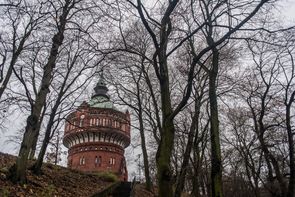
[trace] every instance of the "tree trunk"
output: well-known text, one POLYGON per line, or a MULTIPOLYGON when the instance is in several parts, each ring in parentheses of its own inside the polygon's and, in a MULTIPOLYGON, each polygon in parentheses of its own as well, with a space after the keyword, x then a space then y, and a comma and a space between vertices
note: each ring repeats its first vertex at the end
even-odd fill
POLYGON ((11 76, 13 72, 13 68, 15 63, 17 59, 17 56, 13 56, 7 72, 5 76, 4 80, 0 87, 0 99, 1 99, 5 89, 6 89, 8 83, 11 76))
MULTIPOLYGON (((34 158, 37 146, 39 131, 37 136, 34 136, 33 142, 32 143, 32 147, 29 153, 29 157, 28 155, 29 160, 33 160, 34 158)), ((46 110, 46 109, 45 105, 44 108, 42 112, 42 114, 39 121, 38 120, 37 130, 40 130, 41 124, 43 120, 46 110)))
POLYGON ((212 182, 211 195, 213 197, 222 197, 222 169, 221 156, 220 137, 219 130, 218 109, 217 98, 216 87, 218 71, 219 57, 218 49, 214 48, 212 50, 213 54, 212 67, 209 74, 209 91, 210 113, 210 131, 211 137, 210 135, 211 143, 211 184, 212 182))
MULTIPOLYGON (((41 173, 41 169, 46 151, 51 138, 52 130, 52 128, 54 124, 54 119, 56 115, 58 108, 60 105, 62 99, 66 91, 70 86, 69 85, 66 89, 66 84, 69 77, 74 64, 72 63, 69 68, 62 84, 59 91, 58 96, 52 109, 50 114, 49 121, 48 121, 46 129, 45 134, 41 148, 40 152, 39 153, 38 158, 36 162, 33 167, 33 170, 35 174, 39 174, 41 173)), ((57 164, 57 157, 55 160, 55 164, 57 164)), ((57 152, 59 148, 59 145, 57 145, 57 152)))
POLYGON ((22 183, 22 184, 26 182, 26 170, 29 152, 30 152, 30 146, 32 145, 33 141, 34 133, 36 132, 36 128, 38 124, 38 116, 37 116, 33 114, 27 118, 27 126, 26 126, 24 135, 23 139, 17 160, 16 159, 16 164, 14 165, 10 168, 11 178, 13 182, 18 182, 22 183))
POLYGON ((264 141, 263 136, 264 135, 260 135, 258 138, 261 145, 261 148, 264 153, 266 158, 269 159, 274 169, 276 176, 276 178, 279 184, 280 188, 280 192, 282 197, 285 197, 286 195, 287 188, 282 176, 278 162, 276 159, 268 149, 267 146, 264 141))
POLYGON ((291 123, 291 107, 295 96, 295 92, 293 92, 290 98, 290 100, 287 106, 286 107, 286 124, 288 137, 289 153, 289 159, 290 175, 289 182, 288 186, 287 197, 294 197, 295 193, 295 170, 294 145, 293 135, 291 123))
POLYGON ((139 112, 139 117, 140 128, 141 144, 142 151, 143 155, 144 164, 144 168, 146 183, 146 189, 149 191, 151 191, 152 187, 152 184, 149 171, 149 166, 147 150, 146 148, 145 137, 143 123, 142 115, 140 115, 141 112, 139 112))
POLYGON ((198 138, 195 135, 195 133, 198 126, 198 122, 200 110, 200 98, 197 98, 199 99, 195 101, 195 111, 192 121, 190 129, 188 136, 188 141, 186 147, 185 152, 183 156, 183 159, 179 176, 176 187, 175 192, 175 197, 181 197, 181 194, 183 190, 185 181, 185 177, 187 173, 190 156, 194 141, 194 137, 198 138))
POLYGON ((165 58, 162 67, 161 65, 162 71, 163 76, 160 80, 161 97, 162 111, 162 120, 163 120, 161 137, 159 146, 157 151, 156 158, 158 178, 158 183, 159 189, 158 193, 159 197, 173 197, 172 178, 172 173, 170 167, 170 163, 174 145, 175 128, 173 123, 173 119, 169 116, 172 114, 172 110, 170 97, 169 84, 169 80, 167 68, 167 63, 165 58))
POLYGON ((191 195, 194 197, 200 197, 200 185, 202 185, 199 180, 201 180, 200 176, 200 172, 199 165, 198 165, 200 162, 200 156, 198 144, 196 143, 197 139, 196 141, 197 136, 195 137, 194 146, 195 144, 194 148, 193 161, 194 159, 193 168, 193 179, 192 183, 193 183, 191 195))
POLYGON ((41 148, 39 153, 38 158, 36 162, 33 167, 33 170, 35 174, 39 174, 41 173, 41 169, 43 162, 47 147, 49 143, 50 139, 51 132, 54 120, 55 115, 57 110, 57 107, 52 109, 50 116, 49 121, 48 121, 46 129, 45 134, 41 148))
POLYGON ((141 146, 143 155, 144 165, 144 170, 146 182, 146 189, 149 191, 151 191, 152 187, 152 184, 149 171, 149 166, 148 157, 145 140, 144 127, 143 123, 144 121, 142 115, 143 115, 142 106, 140 95, 140 88, 138 82, 137 85, 137 91, 138 109, 138 117, 140 129, 141 142, 141 146))
POLYGON ((169 120, 171 121, 166 121, 163 125, 163 134, 161 138, 159 147, 157 152, 156 159, 158 174, 158 181, 159 191, 158 193, 159 197, 172 197, 173 195, 172 182, 172 173, 170 167, 170 162, 173 148, 174 136, 174 128, 173 121, 169 120))

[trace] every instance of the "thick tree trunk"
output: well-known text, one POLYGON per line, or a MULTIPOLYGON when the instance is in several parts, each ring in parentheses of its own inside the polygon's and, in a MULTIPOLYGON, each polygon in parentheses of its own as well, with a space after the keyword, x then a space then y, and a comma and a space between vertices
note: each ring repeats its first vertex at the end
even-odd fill
POLYGON ((158 178, 158 184, 159 188, 158 193, 159 197, 173 197, 172 178, 172 173, 170 167, 170 163, 173 149, 174 145, 175 129, 172 118, 170 117, 172 113, 172 109, 171 104, 169 86, 169 81, 166 58, 161 66, 163 75, 164 75, 160 81, 161 94, 162 114, 162 120, 163 120, 161 137, 159 146, 157 151, 156 158, 158 178))
POLYGON ((158 174, 158 183, 159 189, 158 193, 159 197, 172 197, 173 195, 172 180, 172 173, 170 168, 170 164, 171 158, 174 142, 174 126, 172 121, 166 121, 163 125, 163 133, 164 133, 161 138, 159 147, 157 152, 156 159, 158 174))
MULTIPOLYGON (((29 157, 28 155, 29 160, 33 160, 34 158, 37 146, 38 138, 39 132, 35 133, 38 134, 36 137, 35 135, 32 143, 32 147, 29 153, 29 157)), ((36 130, 38 130, 39 131, 46 111, 45 107, 44 105, 44 110, 43 108, 42 114, 39 121, 38 120, 38 124, 36 130)))
POLYGON ((11 174, 11 178, 13 182, 17 182, 24 183, 26 182, 26 171, 28 158, 30 150, 30 148, 33 143, 34 133, 35 135, 38 123, 38 116, 37 116, 33 114, 27 118, 27 126, 26 126, 24 135, 23 140, 21 144, 21 148, 15 165, 12 166, 10 170, 11 174))
POLYGON ((217 98, 216 87, 218 71, 219 58, 219 54, 216 48, 215 48, 211 51, 213 52, 212 69, 210 70, 209 77, 209 91, 210 113, 210 131, 211 137, 210 135, 211 143, 211 184, 212 182, 211 195, 213 197, 222 197, 222 169, 221 156, 220 137, 219 128, 218 109, 217 98))
POLYGON ((46 129, 45 134, 41 148, 36 162, 33 167, 33 170, 35 174, 39 174, 41 173, 41 169, 43 162, 46 151, 48 145, 50 140, 51 132, 54 120, 55 115, 57 110, 57 107, 56 109, 54 108, 51 112, 49 120, 47 124, 47 125, 46 129))

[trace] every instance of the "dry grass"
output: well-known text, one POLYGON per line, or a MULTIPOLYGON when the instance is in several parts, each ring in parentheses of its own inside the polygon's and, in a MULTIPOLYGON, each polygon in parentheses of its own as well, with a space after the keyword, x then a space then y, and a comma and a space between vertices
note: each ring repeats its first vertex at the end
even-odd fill
MULTIPOLYGON (((8 170, 10 166, 14 164, 17 157, 6 154, 0 153, 0 196, 3 197, 44 197, 72 197, 70 196, 79 197, 84 197, 91 196, 105 188, 112 183, 101 179, 100 177, 93 174, 87 174, 80 172, 68 169, 64 167, 52 165, 53 164, 44 164, 42 168, 42 175, 38 176, 35 175, 30 171, 27 172, 27 176, 28 180, 27 184, 23 185, 14 184, 7 179, 8 170)), ((29 163, 32 165, 32 162, 29 163)))

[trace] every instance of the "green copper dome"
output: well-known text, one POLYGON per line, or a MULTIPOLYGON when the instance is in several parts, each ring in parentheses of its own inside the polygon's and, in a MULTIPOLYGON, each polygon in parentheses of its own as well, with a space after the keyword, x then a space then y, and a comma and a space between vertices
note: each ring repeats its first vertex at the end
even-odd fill
POLYGON ((92 97, 92 99, 87 103, 91 106, 89 107, 101 108, 116 109, 114 106, 114 105, 110 100, 110 99, 103 96, 94 96, 96 97, 92 97))

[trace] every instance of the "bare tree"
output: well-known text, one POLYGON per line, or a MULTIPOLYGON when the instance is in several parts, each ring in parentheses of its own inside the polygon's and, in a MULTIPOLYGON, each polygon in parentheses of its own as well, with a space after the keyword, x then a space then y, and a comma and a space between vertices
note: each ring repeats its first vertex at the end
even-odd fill
POLYGON ((144 58, 137 57, 133 55, 121 54, 120 58, 117 57, 116 61, 112 60, 115 64, 124 64, 123 68, 118 68, 119 72, 114 72, 114 69, 111 69, 110 74, 114 76, 112 76, 112 83, 116 88, 116 92, 120 102, 127 106, 131 109, 131 113, 135 119, 136 125, 133 125, 133 127, 139 130, 140 136, 140 141, 143 158, 143 164, 146 183, 146 189, 150 191, 152 190, 152 183, 150 175, 149 163, 149 159, 147 149, 146 140, 147 124, 145 120, 148 118, 146 114, 147 109, 146 108, 150 101, 149 96, 150 98, 149 92, 144 80, 144 74, 145 70, 144 67, 147 63, 144 58), (121 82, 123 77, 127 83, 127 84, 121 82))
POLYGON ((287 195, 285 196, 289 197, 294 196, 295 190, 295 171, 294 138, 294 125, 293 127, 294 121, 292 121, 294 116, 291 109, 294 103, 295 99, 294 79, 295 75, 294 68, 295 70, 294 57, 293 57, 295 46, 293 41, 291 38, 295 34, 291 30, 283 33, 283 37, 287 47, 283 47, 283 51, 279 58, 278 64, 282 74, 285 77, 278 77, 277 80, 282 87, 284 93, 283 102, 285 106, 285 125, 284 129, 287 131, 288 145, 290 175, 289 179, 287 195))
MULTIPOLYGON (((172 175, 170 167, 171 155, 173 150, 175 133, 175 127, 173 121, 175 117, 184 107, 190 97, 195 70, 197 64, 205 54, 220 45, 230 37, 235 32, 251 19, 267 1, 263 0, 257 4, 253 4, 254 9, 247 15, 229 28, 229 30, 222 34, 213 42, 209 42, 209 46, 203 48, 197 53, 188 69, 189 71, 187 75, 187 87, 183 97, 176 107, 173 107, 171 99, 169 71, 171 70, 169 64, 169 57, 190 38, 205 27, 209 18, 205 18, 202 22, 197 21, 196 26, 191 28, 191 33, 188 33, 181 37, 181 41, 173 44, 171 36, 174 36, 175 27, 174 21, 178 11, 177 7, 180 3, 177 0, 164 3, 161 8, 157 18, 152 18, 153 14, 149 12, 140 0, 135 3, 128 1, 137 11, 140 18, 153 43, 153 51, 150 59, 157 77, 161 95, 161 111, 162 127, 160 131, 161 137, 156 157, 158 176, 159 196, 173 196, 172 183, 171 185, 172 175)), ((214 174, 213 185, 214 191, 213 196, 221 196, 221 166, 214 174)), ((217 5, 212 4, 215 9, 229 6, 224 2, 218 2, 217 5)), ((216 142, 211 146, 216 146, 216 151, 221 150, 218 146, 218 135, 217 138, 212 142, 216 142)), ((218 153, 216 156, 216 166, 220 165, 218 153)), ((128 44, 125 39, 125 45, 128 51, 135 51, 128 47, 128 44)), ((212 103, 212 107, 216 106, 213 101, 212 103)), ((208 6, 205 2, 203 6, 208 6)), ((234 9, 234 5, 229 9, 234 9)), ((189 1, 187 5, 191 5, 189 1)), ((215 121, 218 121, 215 116, 215 121)), ((215 127, 218 131, 218 127, 215 127)))
POLYGON ((39 119, 44 105, 46 101, 46 97, 49 91, 49 87, 52 79, 52 73, 55 66, 58 53, 60 47, 64 39, 64 34, 66 26, 70 12, 74 7, 77 1, 66 0, 61 9, 62 11, 58 17, 57 26, 57 32, 52 39, 52 43, 48 60, 44 67, 43 74, 39 90, 33 105, 32 106, 31 113, 27 119, 27 123, 25 131, 18 158, 15 165, 10 170, 11 174, 11 178, 14 182, 18 182, 23 183, 26 181, 26 172, 28 156, 39 134, 39 119))

